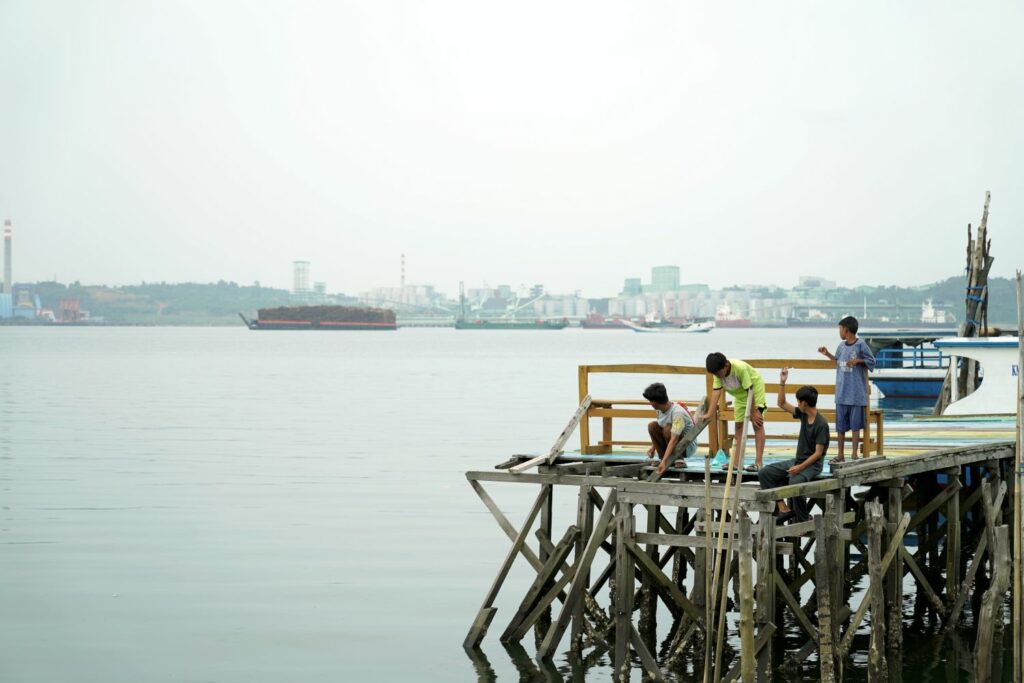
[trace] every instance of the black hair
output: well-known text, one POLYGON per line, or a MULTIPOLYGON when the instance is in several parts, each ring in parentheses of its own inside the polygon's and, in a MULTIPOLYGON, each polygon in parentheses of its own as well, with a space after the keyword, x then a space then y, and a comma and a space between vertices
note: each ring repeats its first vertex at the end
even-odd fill
POLYGON ((669 399, 666 388, 663 383, 653 383, 646 388, 643 392, 643 397, 647 400, 655 403, 662 404, 667 403, 669 399))
POLYGON ((852 316, 848 316, 840 320, 838 324, 843 327, 847 329, 847 331, 851 333, 856 334, 859 328, 859 324, 857 319, 852 316))
POLYGON ((708 372, 713 374, 723 369, 727 363, 727 359, 725 355, 719 352, 713 352, 708 355, 706 359, 706 369, 708 372))
POLYGON ((816 388, 812 386, 806 385, 796 391, 796 400, 806 402, 809 407, 816 407, 818 392, 816 388))

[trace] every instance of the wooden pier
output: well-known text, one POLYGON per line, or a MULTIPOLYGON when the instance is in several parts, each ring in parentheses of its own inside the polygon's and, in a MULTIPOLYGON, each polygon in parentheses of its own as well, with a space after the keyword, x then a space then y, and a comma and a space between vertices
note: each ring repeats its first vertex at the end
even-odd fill
MULTIPOLYGON (((589 396, 589 374, 599 372, 692 376, 704 375, 703 367, 631 366, 586 366, 580 369, 580 407, 547 455, 513 457, 492 470, 467 472, 467 479, 512 543, 464 640, 466 649, 477 649, 493 622, 502 625, 501 642, 516 645, 533 629, 540 664, 565 651, 609 653, 616 681, 627 681, 636 667, 652 680, 664 680, 675 670, 704 681, 780 681, 814 655, 823 681, 842 681, 854 666, 854 635, 870 625, 866 656, 858 657, 869 681, 898 680, 905 607, 904 576, 914 577, 914 610, 926 610, 948 631, 964 621, 966 605, 978 629, 973 668, 978 682, 991 680, 993 634, 1003 627, 1002 609, 1011 579, 1011 534, 1015 447, 1013 421, 959 434, 956 423, 944 422, 939 434, 954 434, 947 446, 917 426, 899 455, 884 453, 882 414, 873 415, 875 437, 868 442, 872 456, 831 468, 821 479, 763 491, 751 473, 730 474, 710 467, 710 458, 724 441, 732 415, 727 409, 709 430, 704 452, 657 481, 650 481, 655 462, 613 438, 612 419, 652 419, 653 411, 589 396), (484 489, 491 482, 536 486, 538 491, 522 525, 516 528, 484 489), (495 601, 515 561, 526 561, 536 574, 514 612, 498 618, 495 601), (773 513, 779 500, 808 497, 816 507, 812 521, 779 526, 773 513), (551 504, 556 495, 573 497, 576 515, 556 525, 551 504), (779 637, 787 624, 798 624, 805 641, 797 647, 779 637), (589 418, 602 419, 602 442, 590 444, 589 418), (581 434, 580 451, 564 450, 577 426, 581 434)), ((822 369, 819 361, 753 361, 756 367, 822 369)), ((834 393, 834 387, 816 383, 822 396, 834 393)), ((765 422, 782 419, 769 410, 765 422)))

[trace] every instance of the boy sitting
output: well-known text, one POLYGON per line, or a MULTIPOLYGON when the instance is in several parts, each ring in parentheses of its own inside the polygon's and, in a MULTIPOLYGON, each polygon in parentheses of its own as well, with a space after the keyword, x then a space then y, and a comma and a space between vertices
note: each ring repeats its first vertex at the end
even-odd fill
POLYGON ((681 436, 694 424, 687 410, 682 406, 669 400, 666 388, 662 383, 653 383, 644 390, 643 396, 656 411, 657 419, 649 423, 648 429, 652 444, 647 453, 651 457, 656 451, 661 459, 657 469, 658 475, 663 475, 671 459, 683 460, 687 455, 693 455, 698 447, 695 439, 684 450, 681 436))
MULTIPOLYGON (((758 476, 761 488, 765 489, 811 481, 821 474, 829 442, 829 427, 826 419, 816 408, 818 393, 813 386, 803 386, 796 393, 797 407, 786 402, 785 387, 788 376, 788 368, 782 368, 776 404, 801 422, 795 459, 772 463, 759 471, 758 476)), ((780 500, 778 504, 778 523, 784 523, 794 518, 799 522, 810 520, 807 502, 802 496, 792 498, 792 510, 780 500)))

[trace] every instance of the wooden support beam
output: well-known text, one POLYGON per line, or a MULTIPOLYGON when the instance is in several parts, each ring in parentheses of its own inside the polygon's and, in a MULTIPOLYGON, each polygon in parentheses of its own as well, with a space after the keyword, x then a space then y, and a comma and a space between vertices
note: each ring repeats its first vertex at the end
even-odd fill
MULTIPOLYGON (((537 653, 538 657, 542 659, 550 659, 569 624, 574 606, 577 601, 582 599, 582 594, 586 588, 584 581, 574 580, 564 603, 557 618, 553 623, 537 653)), ((612 490, 609 494, 598 521, 581 558, 577 558, 576 573, 578 577, 589 568, 601 544, 609 532, 612 515, 615 505, 616 492, 612 490)))
POLYGON ((947 612, 948 607, 934 591, 927 576, 920 567, 910 552, 904 545, 901 549, 903 558, 918 584, 919 589, 923 591, 926 597, 936 610, 937 614, 941 617, 947 612))
MULTIPOLYGON (((593 505, 589 494, 593 487, 585 485, 579 488, 577 507, 577 520, 576 525, 580 531, 575 544, 575 558, 581 557, 585 549, 586 542, 591 536, 593 529, 593 505)), ((582 649, 582 639, 585 631, 584 600, 578 600, 573 609, 570 637, 570 648, 576 650, 582 649)), ((588 567, 583 567, 574 579, 574 583, 581 582, 589 588, 590 573, 588 567)))
POLYGON ((627 548, 644 574, 656 583, 660 589, 670 596, 672 601, 679 610, 687 614, 698 623, 703 624, 703 614, 696 607, 658 566, 656 562, 640 549, 632 539, 625 538, 624 542, 627 548))
MULTIPOLYGON (((889 532, 889 543, 881 564, 882 573, 890 572, 886 579, 885 586, 888 598, 888 582, 892 580, 892 569, 895 558, 902 557, 903 538, 911 520, 908 512, 897 525, 895 529, 889 532)), ((847 653, 855 635, 874 597, 874 593, 882 589, 881 583, 871 583, 851 621, 845 635, 839 645, 840 652, 847 653)), ((903 574, 901 570, 896 579, 901 583, 903 574)), ((887 600, 886 611, 892 609, 892 605, 887 600)), ((902 604, 896 607, 901 614, 902 604)), ((893 619, 890 614, 890 627, 893 619)), ((902 567, 902 561, 898 565, 902 567)))
POLYGON ((643 639, 635 626, 630 623, 630 639, 634 649, 637 653, 643 667, 650 679, 658 683, 663 683, 666 679, 663 673, 659 667, 656 660, 647 647, 643 639))
POLYGON ((465 648, 471 648, 478 647, 483 638, 494 615, 493 604, 515 559, 520 553, 530 529, 547 498, 548 492, 543 486, 541 491, 534 503, 523 525, 499 570, 469 631, 463 644, 465 648))
POLYGON ((817 642, 819 638, 819 631, 812 623, 803 610, 799 602, 787 586, 777 571, 773 576, 775 583, 775 587, 793 613, 797 622, 812 639, 817 642))
MULTIPOLYGON (((986 532, 981 536, 965 576, 949 614, 944 631, 949 633, 958 623, 959 616, 971 592, 975 577, 984 558, 984 554, 989 546, 990 535, 986 527, 986 532)), ((1001 485, 995 495, 995 500, 990 502, 991 491, 994 487, 987 482, 983 482, 981 489, 983 493, 981 503, 985 512, 986 520, 995 520, 995 515, 993 511, 1001 508, 1006 491, 1005 482, 1001 485)))
MULTIPOLYGON (((893 564, 890 568, 885 587, 887 604, 886 609, 888 615, 887 634, 888 646, 890 650, 899 650, 902 646, 903 585, 904 567, 901 552, 893 552, 892 556, 893 564)), ((892 488, 888 489, 887 521, 890 543, 890 551, 894 548, 893 541, 898 541, 902 546, 902 539, 910 520, 908 515, 904 516, 902 512, 902 489, 892 488), (901 530, 898 521, 902 518, 906 523, 901 530)), ((853 626, 848 634, 852 640, 853 626)), ((844 651, 850 646, 847 642, 844 651)), ((890 557, 888 551, 885 556, 890 557)), ((855 623, 859 625, 859 618, 855 623)))
POLYGON ((499 639, 503 642, 509 642, 517 632, 517 628, 534 607, 541 596, 543 591, 555 577, 573 548, 573 544, 581 531, 575 526, 570 526, 561 540, 555 546, 526 593, 517 611, 499 639))
POLYGON ((613 600, 613 618, 615 629, 615 637, 612 660, 613 676, 614 681, 629 681, 629 642, 631 637, 634 588, 633 564, 630 559, 625 539, 632 535, 634 519, 630 505, 620 503, 616 521, 616 564, 613 600))

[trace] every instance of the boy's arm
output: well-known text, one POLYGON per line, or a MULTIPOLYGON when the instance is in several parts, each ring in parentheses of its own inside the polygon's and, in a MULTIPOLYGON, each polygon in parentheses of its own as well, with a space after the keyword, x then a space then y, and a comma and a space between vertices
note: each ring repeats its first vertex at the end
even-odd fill
POLYGON ((780 373, 779 386, 777 397, 777 405, 791 415, 794 415, 795 407, 786 401, 785 386, 788 379, 789 368, 783 368, 780 373))
POLYGON ((825 444, 817 443, 814 453, 801 463, 790 468, 787 472, 790 476, 794 475, 802 471, 821 459, 824 453, 825 444))
POLYGON ((861 363, 866 367, 868 371, 873 371, 875 368, 876 361, 868 343, 861 343, 861 363))
POLYGON ((827 347, 822 346, 818 348, 818 352, 833 361, 837 358, 829 351, 827 347))
POLYGON ((657 471, 659 475, 664 474, 673 455, 675 448, 681 437, 682 436, 673 433, 667 445, 665 453, 658 466, 657 471))
POLYGON ((704 422, 709 422, 713 420, 717 413, 720 397, 723 390, 721 387, 716 389, 713 389, 709 398, 708 407, 706 412, 703 417, 704 422))

